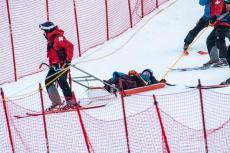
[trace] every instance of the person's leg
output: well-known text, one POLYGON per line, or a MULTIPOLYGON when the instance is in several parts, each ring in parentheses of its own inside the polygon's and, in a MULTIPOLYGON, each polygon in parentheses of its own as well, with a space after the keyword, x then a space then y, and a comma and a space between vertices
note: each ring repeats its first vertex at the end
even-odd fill
POLYGON ((60 96, 57 89, 54 84, 56 75, 53 74, 57 73, 52 69, 50 69, 46 77, 45 83, 48 95, 52 103, 52 104, 49 109, 52 109, 59 105, 63 104, 62 103, 60 96), (52 76, 53 75, 55 76, 52 76), (50 77, 51 76, 53 77, 50 77))
POLYGON ((191 30, 189 32, 185 38, 184 41, 185 45, 184 43, 184 49, 188 49, 185 47, 188 47, 193 41, 200 31, 209 25, 209 19, 211 18, 204 16, 202 16, 197 23, 195 27, 191 30))
POLYGON ((204 66, 210 66, 210 65, 219 61, 219 52, 216 46, 216 29, 213 29, 211 33, 208 36, 206 40, 206 44, 208 51, 210 59, 207 63, 204 64, 204 66))
POLYGON ((220 26, 216 27, 216 45, 219 50, 219 58, 226 58, 227 56, 227 50, 226 43, 225 39, 228 32, 229 32, 229 28, 225 26, 220 26))
POLYGON ((227 56, 227 61, 230 67, 230 47, 228 47, 227 56))
POLYGON ((59 76, 58 82, 60 86, 60 88, 61 88, 66 101, 67 105, 74 105, 76 103, 73 97, 72 92, 70 88, 69 83, 67 81, 67 77, 68 71, 66 72, 60 77, 59 76))
POLYGON ((210 58, 210 61, 216 62, 214 61, 219 61, 219 51, 216 46, 213 46, 209 54, 210 58))
POLYGON ((211 51, 216 44, 216 29, 213 29, 212 31, 208 36, 206 40, 206 45, 208 50, 209 56, 211 52, 211 51))

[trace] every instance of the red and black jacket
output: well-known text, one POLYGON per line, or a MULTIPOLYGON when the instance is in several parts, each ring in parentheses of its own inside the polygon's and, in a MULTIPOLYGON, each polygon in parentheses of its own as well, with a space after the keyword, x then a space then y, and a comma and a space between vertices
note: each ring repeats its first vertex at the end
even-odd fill
POLYGON ((230 27, 230 19, 229 10, 227 10, 225 5, 224 0, 212 0, 212 2, 210 6, 210 12, 211 18, 216 18, 216 21, 211 25, 214 26, 225 26, 230 27))
POLYGON ((52 65, 57 64, 61 64, 67 61, 67 62, 71 62, 71 61, 73 57, 73 52, 74 48, 73 44, 64 37, 64 31, 62 29, 56 28, 51 32, 47 33, 47 41, 48 39, 47 46, 47 56, 49 59, 49 64, 52 65), (58 51, 61 50, 61 49, 65 51, 66 56, 65 60, 60 60, 59 56, 58 55, 58 51))

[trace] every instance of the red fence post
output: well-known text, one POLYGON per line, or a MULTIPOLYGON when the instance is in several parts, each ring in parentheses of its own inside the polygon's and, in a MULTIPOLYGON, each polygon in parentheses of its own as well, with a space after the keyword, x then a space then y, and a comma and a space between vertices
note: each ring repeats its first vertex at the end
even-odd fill
POLYGON ((6 102, 5 99, 3 90, 1 87, 1 94, 3 105, 4 110, 5 114, 5 117, 6 119, 8 132, 10 141, 12 152, 13 153, 15 153, 14 145, 13 140, 11 129, 8 115, 7 110, 6 102))
POLYGON ((156 110, 160 125, 162 133, 162 136, 164 140, 164 142, 166 146, 167 153, 170 153, 170 149, 168 143, 165 131, 163 123, 160 112, 158 105, 158 103, 156 99, 156 97, 157 96, 153 95, 154 103, 156 110))
MULTIPOLYGON (((82 117, 80 111, 79 107, 76 107, 76 109, 79 119, 81 126, 85 141, 88 152, 89 153, 91 153, 90 148, 90 141, 88 137, 88 135, 85 128, 82 117)), ((73 97, 76 102, 77 100, 75 96, 75 94, 74 93, 73 97)), ((91 149, 93 149, 92 146, 91 144, 91 149)))
POLYGON ((76 25, 77 39, 78 43, 78 47, 79 57, 81 57, 81 48, 80 41, 79 28, 78 24, 77 11, 76 4, 75 0, 73 0, 74 8, 74 12, 76 25))
POLYGON ((198 81, 198 87, 200 99, 201 109, 202 121, 203 127, 204 139, 205 143, 205 147, 206 153, 208 153, 208 149, 207 138, 206 126, 205 121, 204 109, 203 102, 202 87, 200 79, 198 81))
MULTIPOLYGON (((79 119, 81 126, 81 127, 83 134, 86 145, 88 152, 89 153, 91 153, 90 148, 90 144, 89 146, 90 143, 87 132, 86 131, 83 121, 80 111, 80 110, 78 106, 76 109, 79 119)), ((93 150, 92 146, 91 147, 93 150)))
POLYGON ((11 20, 10 10, 8 0, 6 0, 7 7, 8 19, 9 28, 10 36, 11 43, 12 53, 13 58, 14 72, 14 77, 15 81, 17 81, 17 77, 16 62, 15 55, 14 44, 12 31, 11 20))
POLYGON ((43 123, 45 135, 46 144, 47 152, 48 153, 50 152, 49 149, 48 132, 47 129, 46 119, 45 115, 44 102, 43 97, 41 84, 39 82, 39 90, 41 101, 42 115, 43 119, 43 123))
POLYGON ((143 2, 144 4, 143 0, 141 0, 141 18, 145 17, 144 16, 144 5, 143 2))
POLYGON ((107 38, 107 42, 109 39, 109 26, 108 13, 108 0, 105 0, 105 4, 106 14, 106 28, 107 38))
POLYGON ((130 19, 130 27, 132 28, 133 27, 132 18, 131 9, 131 5, 130 0, 128 0, 128 6, 130 19))
POLYGON ((156 0, 156 8, 160 7, 159 6, 158 0, 156 0))
POLYGON ((128 153, 131 153, 130 149, 129 140, 128 130, 127 121, 125 108, 124 99, 124 92, 122 82, 120 78, 119 81, 119 85, 121 90, 120 91, 121 98, 122 104, 123 117, 124 121, 125 131, 126 135, 126 139, 127 145, 128 153))

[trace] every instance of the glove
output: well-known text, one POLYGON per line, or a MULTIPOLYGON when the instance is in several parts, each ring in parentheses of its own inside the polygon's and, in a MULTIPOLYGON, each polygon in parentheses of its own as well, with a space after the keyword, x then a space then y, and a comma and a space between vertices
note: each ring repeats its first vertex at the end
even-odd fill
POLYGON ((218 16, 212 16, 214 17, 210 17, 209 23, 212 24, 216 21, 217 17, 218 16))
POLYGON ((60 61, 65 61, 67 56, 67 55, 64 48, 61 48, 57 50, 57 54, 60 61))
POLYGON ((51 66, 51 68, 54 69, 52 70, 56 72, 60 70, 60 64, 55 64, 51 66))
POLYGON ((64 64, 65 64, 65 68, 70 66, 71 65, 71 61, 65 61, 64 64))
POLYGON ((166 83, 166 80, 164 79, 162 79, 158 82, 162 83, 166 83))
POLYGON ((52 47, 53 49, 53 43, 51 42, 47 44, 47 52, 49 52, 52 47))

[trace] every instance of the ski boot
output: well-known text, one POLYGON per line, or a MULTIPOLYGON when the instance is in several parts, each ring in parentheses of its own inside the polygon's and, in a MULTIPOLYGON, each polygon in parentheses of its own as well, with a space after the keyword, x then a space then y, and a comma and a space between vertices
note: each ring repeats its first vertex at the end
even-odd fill
POLYGON ((210 60, 206 63, 202 65, 205 67, 211 67, 213 65, 218 63, 220 61, 218 60, 210 60))
POLYGON ((77 103, 73 97, 69 97, 71 98, 66 98, 66 105, 62 108, 63 110, 76 109, 78 107, 82 107, 78 104, 81 102, 78 101, 77 103))
POLYGON ((47 111, 58 110, 62 109, 63 105, 64 105, 64 101, 61 103, 54 103, 49 107, 44 111, 47 111))

